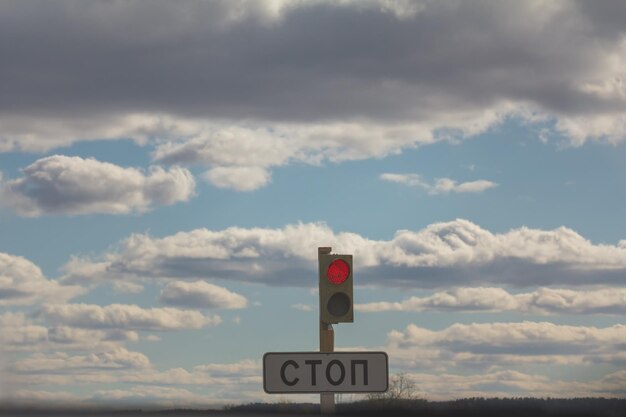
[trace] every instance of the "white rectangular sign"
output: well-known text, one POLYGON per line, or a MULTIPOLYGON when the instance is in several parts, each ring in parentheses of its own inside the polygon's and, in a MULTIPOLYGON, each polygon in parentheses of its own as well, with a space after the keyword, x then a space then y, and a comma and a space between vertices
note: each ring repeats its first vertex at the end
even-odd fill
POLYGON ((385 392, 388 387, 388 358, 386 352, 335 352, 331 353, 313 352, 276 352, 265 354, 263 358, 263 382, 265 393, 321 393, 325 392, 346 393, 369 392, 385 392))

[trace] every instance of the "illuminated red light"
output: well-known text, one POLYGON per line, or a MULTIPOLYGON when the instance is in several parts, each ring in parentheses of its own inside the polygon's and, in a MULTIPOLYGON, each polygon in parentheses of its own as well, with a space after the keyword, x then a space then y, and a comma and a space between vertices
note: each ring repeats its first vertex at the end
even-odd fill
POLYGON ((327 278, 331 284, 340 284, 344 282, 348 277, 350 273, 350 269, 348 264, 344 260, 340 259, 335 259, 329 266, 327 272, 327 278))

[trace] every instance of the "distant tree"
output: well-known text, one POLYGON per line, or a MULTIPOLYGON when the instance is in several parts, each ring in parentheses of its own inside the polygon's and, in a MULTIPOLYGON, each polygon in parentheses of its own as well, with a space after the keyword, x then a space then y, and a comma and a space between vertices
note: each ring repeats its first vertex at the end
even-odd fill
POLYGON ((381 402, 386 404, 395 403, 399 403, 406 400, 415 400, 419 398, 416 383, 407 373, 399 373, 391 377, 388 390, 383 393, 371 393, 367 395, 367 399, 371 401, 381 402))

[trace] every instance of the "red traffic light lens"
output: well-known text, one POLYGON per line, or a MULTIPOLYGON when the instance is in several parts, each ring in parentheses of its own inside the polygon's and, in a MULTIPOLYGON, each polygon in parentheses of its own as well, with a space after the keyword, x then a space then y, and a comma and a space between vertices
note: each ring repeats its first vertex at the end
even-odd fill
POLYGON ((327 277, 330 283, 335 284, 340 284, 344 282, 348 277, 350 273, 350 268, 348 264, 344 260, 340 259, 335 259, 329 266, 327 272, 327 277))

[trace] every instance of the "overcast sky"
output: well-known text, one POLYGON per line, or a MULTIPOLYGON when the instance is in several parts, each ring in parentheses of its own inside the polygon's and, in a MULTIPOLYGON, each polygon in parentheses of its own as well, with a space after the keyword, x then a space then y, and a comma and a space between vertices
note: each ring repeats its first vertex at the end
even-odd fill
MULTIPOLYGON (((626 4, 622 1, 451 1, 365 0, 148 1, 2 0, 0 4, 0 393, 3 402, 178 406, 204 406, 279 399, 262 391, 261 358, 268 351, 309 351, 318 348, 317 246, 354 256, 355 322, 334 326, 337 349, 386 350, 392 373, 405 372, 415 379, 420 396, 434 400, 474 396, 626 397, 626 220, 626 4)), ((316 396, 296 395, 289 400, 316 401, 316 396)))

